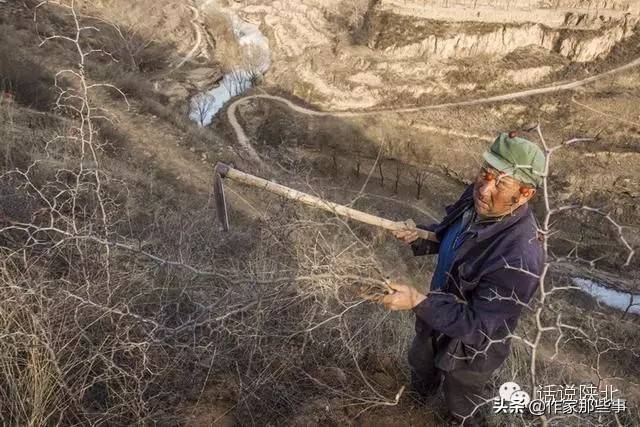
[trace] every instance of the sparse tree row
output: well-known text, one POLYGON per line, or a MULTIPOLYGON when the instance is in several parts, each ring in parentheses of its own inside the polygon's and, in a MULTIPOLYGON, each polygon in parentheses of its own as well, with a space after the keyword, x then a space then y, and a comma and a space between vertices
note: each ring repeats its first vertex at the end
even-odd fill
POLYGON ((345 175, 351 175, 358 178, 370 172, 373 167, 380 187, 390 187, 394 194, 398 194, 401 185, 408 185, 414 188, 414 197, 419 200, 423 195, 424 184, 429 175, 430 159, 426 156, 420 164, 410 163, 392 155, 383 143, 378 154, 367 154, 356 148, 355 151, 336 145, 326 146, 302 146, 308 150, 312 150, 330 158, 329 170, 334 177, 345 175))

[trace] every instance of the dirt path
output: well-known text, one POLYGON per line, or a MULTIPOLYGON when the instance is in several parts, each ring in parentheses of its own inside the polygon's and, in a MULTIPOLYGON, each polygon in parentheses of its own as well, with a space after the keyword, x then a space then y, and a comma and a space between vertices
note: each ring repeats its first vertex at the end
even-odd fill
MULTIPOLYGON (((236 113, 237 107, 245 101, 256 98, 265 98, 283 102, 288 105, 293 109, 302 108, 283 98, 269 95, 254 95, 242 98, 232 103, 227 110, 227 115, 229 122, 233 129, 236 136, 236 139, 239 144, 248 154, 252 161, 257 162, 260 166, 264 167, 266 166, 254 148, 244 130, 238 121, 236 113)), ((314 110, 308 110, 309 112, 302 114, 312 114, 314 110)))
POLYGON ((406 113, 455 107, 484 104, 521 98, 573 89, 605 78, 620 72, 640 65, 640 57, 634 60, 614 69, 589 77, 571 82, 557 84, 540 88, 536 88, 483 98, 415 107, 404 107, 389 109, 358 111, 318 111, 297 105, 285 98, 267 94, 260 94, 245 96, 234 101, 227 110, 227 116, 236 136, 238 142, 255 160, 259 158, 244 130, 237 120, 236 113, 238 106, 253 99, 266 99, 282 103, 297 113, 314 116, 354 117, 393 113, 406 113))
POLYGON ((470 100, 445 103, 414 107, 403 107, 388 109, 357 111, 344 110, 332 111, 321 111, 313 110, 297 105, 286 99, 281 97, 265 94, 252 95, 236 100, 234 104, 245 102, 250 99, 257 98, 269 99, 282 102, 294 111, 304 114, 316 116, 327 116, 346 117, 365 116, 389 113, 416 112, 426 110, 433 110, 453 107, 474 105, 515 99, 573 89, 607 77, 611 75, 640 65, 640 57, 630 62, 614 69, 583 79, 571 82, 514 92, 488 97, 470 100))
POLYGON ((201 43, 203 38, 202 34, 202 30, 199 23, 200 19, 200 10, 192 5, 187 5, 187 7, 191 9, 194 15, 191 23, 194 28, 196 36, 196 40, 193 47, 183 59, 174 67, 172 71, 176 70, 183 66, 186 62, 192 59, 200 48, 201 43))

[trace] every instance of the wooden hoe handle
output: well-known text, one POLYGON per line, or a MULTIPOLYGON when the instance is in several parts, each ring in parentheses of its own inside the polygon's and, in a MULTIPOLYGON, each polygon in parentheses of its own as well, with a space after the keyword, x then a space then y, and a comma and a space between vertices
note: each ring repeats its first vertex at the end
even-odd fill
POLYGON ((415 223, 410 219, 406 221, 393 221, 373 215, 345 206, 287 187, 265 179, 240 171, 222 163, 218 163, 214 169, 222 178, 229 178, 235 181, 248 185, 253 186, 298 202, 321 209, 351 219, 371 225, 380 227, 389 230, 415 230, 420 238, 431 240, 438 241, 434 233, 416 227, 415 223))

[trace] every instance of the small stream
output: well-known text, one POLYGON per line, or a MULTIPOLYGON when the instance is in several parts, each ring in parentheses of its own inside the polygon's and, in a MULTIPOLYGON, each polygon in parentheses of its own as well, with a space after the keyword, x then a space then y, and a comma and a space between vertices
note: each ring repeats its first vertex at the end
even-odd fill
MULTIPOLYGON (((218 9, 227 16, 242 52, 244 56, 242 66, 225 74, 218 87, 197 94, 190 101, 190 118, 202 126, 210 124, 214 116, 224 105, 227 101, 251 88, 256 81, 261 79, 270 66, 270 55, 269 42, 266 36, 259 30, 258 26, 243 20, 233 11, 226 9, 218 9)), ((216 7, 214 2, 208 2, 207 7, 216 7)))
POLYGON ((572 279, 575 285, 579 287, 584 291, 592 296, 599 302, 613 308, 623 311, 627 311, 633 314, 640 315, 640 294, 633 294, 628 292, 624 292, 609 288, 601 284, 588 279, 574 277, 572 279))

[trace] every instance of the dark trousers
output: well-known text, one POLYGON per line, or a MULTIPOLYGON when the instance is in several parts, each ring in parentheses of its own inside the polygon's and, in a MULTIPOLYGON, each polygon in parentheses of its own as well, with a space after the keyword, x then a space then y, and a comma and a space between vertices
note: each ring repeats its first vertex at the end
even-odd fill
MULTIPOLYGON (((424 396, 435 394, 443 378, 444 380, 443 388, 446 403, 450 414, 461 421, 473 413, 474 409, 486 400, 487 396, 483 389, 490 379, 493 372, 481 372, 465 369, 458 369, 450 371, 442 371, 435 366, 434 357, 437 352, 437 342, 435 336, 416 336, 413 340, 408 356, 411 372, 411 383, 413 390, 424 396)), ((476 418, 476 412, 472 418, 476 418)))

